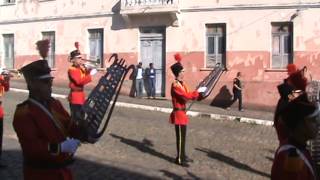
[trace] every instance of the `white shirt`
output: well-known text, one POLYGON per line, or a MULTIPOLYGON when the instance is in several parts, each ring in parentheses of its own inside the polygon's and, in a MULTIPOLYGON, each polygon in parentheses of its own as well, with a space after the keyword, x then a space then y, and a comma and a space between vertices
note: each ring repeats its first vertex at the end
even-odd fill
POLYGON ((142 73, 142 68, 138 68, 136 79, 142 79, 143 78, 142 73))
MULTIPOLYGON (((155 74, 154 69, 150 69, 150 74, 154 74, 154 72, 155 74)), ((155 76, 154 75, 150 75, 150 78, 155 78, 155 76)))

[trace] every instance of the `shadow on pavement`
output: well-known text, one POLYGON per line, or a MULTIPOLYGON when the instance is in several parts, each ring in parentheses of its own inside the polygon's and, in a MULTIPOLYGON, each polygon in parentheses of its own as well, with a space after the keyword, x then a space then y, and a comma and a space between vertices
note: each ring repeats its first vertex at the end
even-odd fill
POLYGON ((165 176, 171 179, 176 180, 183 180, 183 178, 176 174, 168 171, 166 170, 160 170, 160 173, 161 171, 164 175, 165 176))
MULTIPOLYGON (((123 179, 138 180, 143 179, 141 180, 153 179, 157 180, 161 178, 155 177, 145 175, 137 172, 129 171, 128 170, 112 166, 107 164, 103 164, 96 162, 80 158, 76 158, 75 162, 69 167, 72 169, 75 179, 80 180, 92 180, 105 179, 112 180, 123 179)), ((3 162, 9 167, 3 168, 5 169, 0 169, 0 180, 19 180, 23 179, 22 170, 22 152, 13 150, 14 151, 3 151, 3 162)))
POLYGON ((232 104, 232 100, 230 100, 234 97, 233 96, 230 91, 226 85, 225 85, 221 87, 217 95, 215 96, 210 104, 212 106, 221 107, 219 108, 224 108, 224 109, 231 106, 232 104))
POLYGON ((274 158, 273 158, 266 156, 265 157, 265 158, 272 162, 274 161, 274 158))
POLYGON ((187 175, 189 176, 185 177, 181 177, 181 176, 166 170, 160 170, 160 173, 161 171, 164 175, 165 176, 171 179, 176 180, 190 179, 195 180, 200 180, 201 178, 188 171, 187 170, 187 175))
POLYGON ((168 161, 173 163, 175 159, 162 153, 157 151, 150 147, 154 146, 153 145, 151 141, 147 139, 145 139, 141 142, 134 140, 122 137, 114 134, 109 134, 114 138, 116 138, 120 140, 120 142, 122 142, 133 147, 134 147, 142 152, 146 153, 150 153, 149 154, 157 157, 168 161))
POLYGON ((206 148, 194 148, 197 150, 208 154, 206 155, 209 157, 225 163, 232 166, 242 170, 248 171, 262 176, 270 178, 271 176, 268 174, 257 170, 245 164, 239 162, 234 159, 224 155, 218 152, 216 152, 206 148))
POLYGON ((188 171, 187 170, 187 174, 193 179, 196 180, 200 180, 201 178, 192 173, 188 171))

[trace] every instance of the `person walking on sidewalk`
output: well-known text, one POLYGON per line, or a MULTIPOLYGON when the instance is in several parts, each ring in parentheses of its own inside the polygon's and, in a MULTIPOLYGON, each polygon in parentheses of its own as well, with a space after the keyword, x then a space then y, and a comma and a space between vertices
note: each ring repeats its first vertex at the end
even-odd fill
POLYGON ((276 150, 271 172, 271 180, 317 180, 317 173, 315 169, 315 165, 313 161, 309 151, 306 147, 307 145, 307 141, 316 137, 317 135, 319 123, 320 112, 319 105, 309 102, 306 93, 304 93, 295 99, 288 103, 288 104, 280 113, 281 118, 288 131, 288 139, 286 143, 280 144, 277 150, 276 150))
POLYGON ((188 162, 191 161, 187 157, 185 152, 186 136, 187 130, 188 118, 186 114, 186 104, 187 100, 201 100, 202 96, 200 95, 207 89, 204 87, 202 87, 197 90, 193 91, 189 91, 186 84, 183 80, 184 80, 184 69, 181 63, 180 64, 181 59, 181 55, 177 53, 173 56, 177 62, 171 66, 171 70, 175 77, 175 79, 171 86, 171 91, 173 111, 170 115, 170 122, 175 125, 176 141, 177 155, 175 163, 182 166, 187 167, 189 166, 188 162))
POLYGON ((154 100, 155 98, 155 90, 156 86, 155 88, 156 82, 156 70, 154 68, 153 63, 150 63, 149 66, 150 67, 146 69, 146 73, 145 73, 147 78, 148 84, 148 98, 153 97, 154 100))
MULTIPOLYGON (((233 83, 233 90, 232 88, 233 94, 233 98, 230 106, 235 102, 238 100, 239 106, 238 104, 238 109, 239 111, 243 111, 242 104, 242 87, 241 76, 241 72, 238 72, 236 78, 234 78, 233 83)), ((226 108, 229 109, 230 109, 230 107, 226 108)))
POLYGON ((29 92, 29 96, 27 100, 17 105, 14 115, 13 122, 13 126, 21 146, 23 158, 23 174, 25 180, 72 180, 73 178, 71 171, 67 166, 73 162, 73 156, 81 142, 77 139, 84 139, 86 135, 79 129, 71 119, 69 115, 62 105, 61 102, 51 97, 53 77, 50 75, 51 70, 48 64, 47 60, 42 60, 46 57, 49 47, 49 42, 45 40, 37 42, 38 48, 43 59, 35 61, 21 68, 21 71, 26 81, 29 92))
POLYGON ((141 98, 143 93, 144 83, 144 73, 145 73, 143 68, 142 66, 142 62, 139 62, 134 71, 134 75, 133 75, 135 79, 135 85, 136 93, 136 97, 141 98))
POLYGON ((72 63, 72 66, 68 68, 69 85, 70 91, 68 99, 69 99, 70 110, 72 119, 76 121, 76 123, 79 123, 81 119, 83 119, 85 115, 83 109, 83 105, 85 101, 86 96, 85 98, 84 87, 85 85, 92 81, 92 76, 96 74, 98 70, 94 69, 86 68, 82 62, 82 57, 79 50, 78 49, 73 51, 70 54, 70 59, 72 63))

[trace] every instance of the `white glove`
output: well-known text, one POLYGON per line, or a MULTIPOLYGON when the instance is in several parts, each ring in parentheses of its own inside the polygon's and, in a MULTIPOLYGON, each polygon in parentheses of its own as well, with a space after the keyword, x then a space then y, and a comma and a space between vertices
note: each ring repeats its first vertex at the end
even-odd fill
POLYGON ((60 144, 61 150, 61 152, 68 153, 70 153, 74 154, 75 153, 77 149, 80 144, 80 141, 77 139, 69 138, 67 139, 60 144))
POLYGON ((197 92, 198 91, 200 93, 202 93, 206 91, 207 89, 207 87, 203 87, 205 86, 198 88, 197 92))
POLYGON ((92 76, 96 74, 97 73, 97 69, 91 69, 90 74, 92 76))

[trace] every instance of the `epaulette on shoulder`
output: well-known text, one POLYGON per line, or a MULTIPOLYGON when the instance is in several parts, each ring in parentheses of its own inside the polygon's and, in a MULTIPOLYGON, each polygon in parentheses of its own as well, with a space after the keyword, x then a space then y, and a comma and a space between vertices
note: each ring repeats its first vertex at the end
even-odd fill
POLYGON ((284 169, 289 172, 299 172, 303 169, 304 165, 304 161, 302 160, 298 154, 296 149, 294 148, 290 148, 286 153, 284 159, 284 169))

